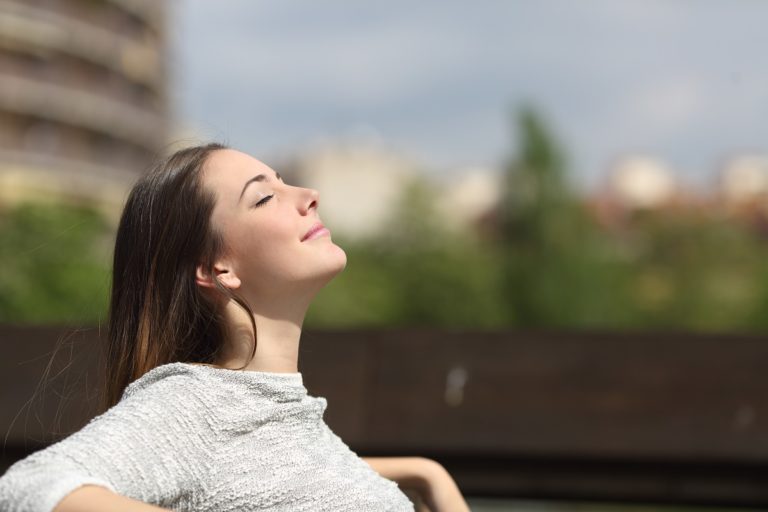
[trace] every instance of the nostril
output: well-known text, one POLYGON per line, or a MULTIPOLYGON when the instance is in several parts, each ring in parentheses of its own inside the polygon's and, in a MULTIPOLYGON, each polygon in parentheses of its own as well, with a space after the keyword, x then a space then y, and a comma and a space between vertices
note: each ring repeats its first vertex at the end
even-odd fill
POLYGON ((312 189, 309 189, 310 193, 310 202, 307 208, 308 211, 313 209, 317 209, 319 204, 319 194, 316 190, 312 189))

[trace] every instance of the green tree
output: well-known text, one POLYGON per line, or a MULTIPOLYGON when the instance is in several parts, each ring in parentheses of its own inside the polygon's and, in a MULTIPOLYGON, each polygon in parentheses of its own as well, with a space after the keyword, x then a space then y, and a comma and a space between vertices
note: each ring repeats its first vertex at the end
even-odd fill
POLYGON ((96 324, 105 317, 108 300, 110 257, 113 238, 111 227, 98 212, 86 206, 40 203, 25 203, 0 212, 0 321, 7 323, 25 323, 96 324))
POLYGON ((517 154, 510 159, 506 169, 504 191, 499 211, 501 244, 504 256, 502 274, 510 324, 529 327, 594 327, 612 321, 622 325, 630 321, 616 294, 625 275, 617 247, 599 231, 582 204, 571 192, 566 179, 566 155, 540 115, 528 106, 518 112, 516 119, 519 141, 517 154))
POLYGON ((638 327, 663 329, 668 328, 701 331, 735 331, 765 325, 762 298, 765 294, 765 283, 760 277, 765 274, 766 251, 764 246, 747 227, 715 215, 691 211, 655 212, 649 211, 636 214, 630 226, 628 241, 632 248, 634 273, 630 285, 632 303, 638 312, 638 327))

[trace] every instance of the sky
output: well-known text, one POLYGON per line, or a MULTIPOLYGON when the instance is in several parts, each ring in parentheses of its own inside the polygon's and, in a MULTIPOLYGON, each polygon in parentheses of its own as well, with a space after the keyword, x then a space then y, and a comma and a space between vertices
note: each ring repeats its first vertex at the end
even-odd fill
POLYGON ((575 186, 589 191, 599 185, 617 158, 632 154, 652 155, 669 165, 681 180, 694 186, 708 186, 725 159, 740 153, 768 154, 768 59, 759 56, 768 48, 768 2, 761 0, 573 0, 386 1, 318 0, 274 1, 246 0, 172 0, 169 5, 170 57, 173 107, 180 125, 204 137, 220 139, 265 161, 296 152, 320 141, 373 141, 421 164, 430 173, 449 176, 467 167, 501 168, 515 149, 514 111, 527 103, 542 115, 568 155, 569 177, 575 186))

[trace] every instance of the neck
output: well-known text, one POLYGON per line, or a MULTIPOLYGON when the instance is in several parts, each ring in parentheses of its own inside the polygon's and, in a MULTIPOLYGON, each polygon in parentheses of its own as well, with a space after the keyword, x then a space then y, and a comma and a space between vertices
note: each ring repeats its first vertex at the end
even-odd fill
POLYGON ((266 309, 253 309, 257 333, 256 351, 252 360, 253 346, 252 326, 247 314, 240 307, 230 302, 226 307, 225 317, 228 321, 227 337, 216 364, 226 368, 265 372, 286 373, 298 373, 298 360, 300 336, 307 307, 295 307, 288 310, 281 308, 280 314, 266 309))

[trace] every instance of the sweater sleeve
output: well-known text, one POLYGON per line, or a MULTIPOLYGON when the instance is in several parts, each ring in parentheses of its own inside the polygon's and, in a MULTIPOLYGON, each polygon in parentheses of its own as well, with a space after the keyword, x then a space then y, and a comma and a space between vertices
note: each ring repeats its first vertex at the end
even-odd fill
POLYGON ((50 512, 68 494, 79 487, 88 484, 100 485, 118 494, 162 507, 177 509, 194 498, 196 486, 203 482, 210 441, 206 421, 204 395, 193 390, 198 384, 185 376, 169 376, 122 399, 118 404, 90 421, 85 427, 66 438, 15 463, 0 479, 0 510, 7 512, 50 512))

